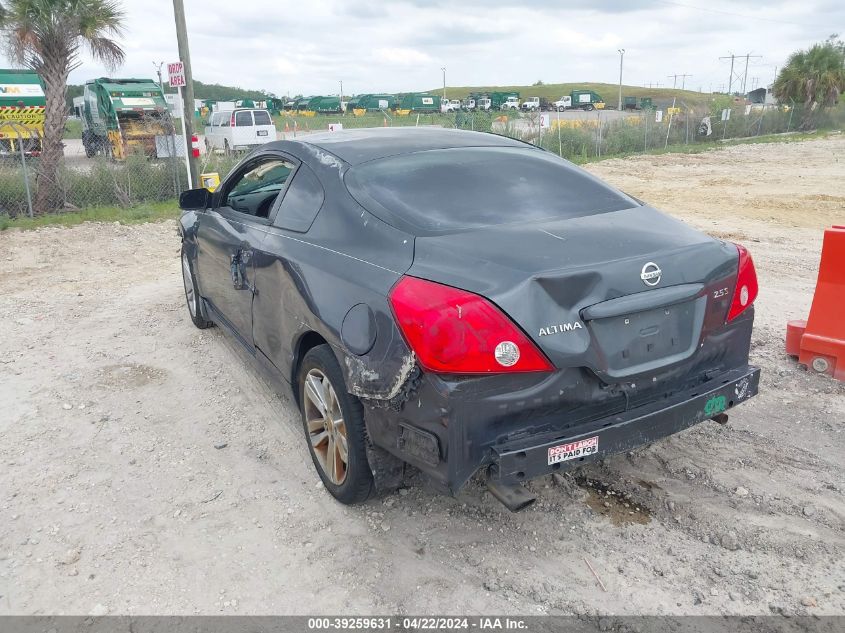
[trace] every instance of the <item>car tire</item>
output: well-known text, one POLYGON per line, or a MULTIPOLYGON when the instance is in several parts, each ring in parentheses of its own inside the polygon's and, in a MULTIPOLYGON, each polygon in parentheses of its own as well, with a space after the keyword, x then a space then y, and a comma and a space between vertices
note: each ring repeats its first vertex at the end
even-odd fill
POLYGON ((306 441, 312 460, 324 486, 335 499, 344 504, 351 505, 365 501, 375 493, 375 484, 367 456, 367 440, 362 403, 356 397, 348 393, 340 366, 329 345, 323 344, 310 349, 303 359, 298 372, 299 401, 306 441))
POLYGON ((202 314, 200 308, 200 300, 198 288, 192 264, 183 243, 181 255, 183 282, 185 290, 185 296, 190 318, 193 324, 199 329, 206 329, 212 326, 212 322, 205 319, 202 314))

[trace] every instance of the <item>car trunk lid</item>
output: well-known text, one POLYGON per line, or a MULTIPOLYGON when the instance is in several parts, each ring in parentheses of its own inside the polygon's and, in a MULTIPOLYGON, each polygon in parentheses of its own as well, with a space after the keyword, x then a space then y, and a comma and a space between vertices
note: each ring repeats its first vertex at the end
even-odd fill
POLYGON ((647 206, 625 210, 545 223, 503 225, 463 232, 416 238, 414 262, 408 274, 472 291, 493 301, 532 338, 557 368, 587 367, 609 384, 652 374, 692 356, 706 335, 724 324, 734 285, 738 257, 734 246, 707 236, 647 206))

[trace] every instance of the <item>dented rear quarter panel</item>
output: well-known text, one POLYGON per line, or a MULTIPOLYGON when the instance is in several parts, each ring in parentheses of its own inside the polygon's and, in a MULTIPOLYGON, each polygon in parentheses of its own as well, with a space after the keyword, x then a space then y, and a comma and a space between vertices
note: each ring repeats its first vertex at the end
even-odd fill
POLYGON ((413 262, 413 237, 383 222, 361 207, 346 191, 342 178, 347 165, 332 154, 313 146, 296 143, 278 143, 279 149, 290 153, 309 166, 322 182, 325 192, 325 202, 307 233, 300 233, 273 226, 268 228, 255 262, 256 294, 253 305, 254 338, 256 347, 293 382, 296 370, 295 362, 299 341, 309 331, 317 332, 332 346, 344 372, 350 392, 363 398, 388 399, 395 395, 413 366, 412 355, 394 322, 387 296, 393 286, 413 262), (355 333, 343 327, 350 310, 357 306, 370 314, 374 340, 370 349, 354 351, 347 338, 355 333))

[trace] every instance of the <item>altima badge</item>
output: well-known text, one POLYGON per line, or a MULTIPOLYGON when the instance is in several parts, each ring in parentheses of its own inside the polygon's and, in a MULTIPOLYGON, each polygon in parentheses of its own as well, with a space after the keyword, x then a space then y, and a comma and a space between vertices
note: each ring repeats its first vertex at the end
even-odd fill
POLYGON ((656 286, 661 280, 662 271, 658 265, 652 262, 648 262, 643 266, 640 277, 644 284, 651 286, 656 286))
POLYGON ((583 329, 583 326, 581 322, 575 321, 577 322, 566 323, 562 323, 548 326, 539 330, 539 336, 547 336, 555 334, 573 331, 579 329, 583 329))

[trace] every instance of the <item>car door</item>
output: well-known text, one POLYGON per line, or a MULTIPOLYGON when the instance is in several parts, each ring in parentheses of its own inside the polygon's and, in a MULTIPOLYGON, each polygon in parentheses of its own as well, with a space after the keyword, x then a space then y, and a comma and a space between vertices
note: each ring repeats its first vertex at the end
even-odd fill
POLYGON ((289 178, 298 165, 294 160, 275 153, 268 153, 254 157, 240 167, 224 182, 215 198, 215 203, 199 220, 198 235, 197 272, 202 296, 214 311, 216 319, 226 324, 247 348, 253 348, 252 317, 252 306, 256 288, 254 283, 255 255, 271 224, 278 202, 289 178))
POLYGON ((256 266, 256 280, 262 289, 254 304, 254 344, 285 376, 289 376, 292 353, 291 346, 295 331, 302 325, 301 317, 313 310, 312 291, 304 279, 303 262, 310 262, 323 257, 323 252, 308 241, 308 232, 325 202, 325 191, 319 179, 309 166, 301 164, 288 183, 265 239, 256 266))
POLYGON ((256 142, 263 143, 275 141, 277 135, 275 126, 269 113, 265 110, 256 110, 252 113, 254 118, 256 142))
POLYGON ((233 147, 244 147, 256 144, 253 116, 251 110, 241 110, 235 112, 235 126, 233 130, 233 147))

